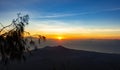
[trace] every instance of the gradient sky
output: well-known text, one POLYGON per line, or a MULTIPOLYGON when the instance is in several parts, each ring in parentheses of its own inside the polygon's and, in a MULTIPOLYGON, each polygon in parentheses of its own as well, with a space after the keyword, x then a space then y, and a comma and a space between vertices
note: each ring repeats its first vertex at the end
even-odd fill
POLYGON ((30 18, 30 23, 26 28, 26 30, 31 32, 33 34, 41 34, 46 36, 49 38, 53 38, 62 37, 68 39, 73 38, 92 39, 90 38, 101 39, 120 39, 120 0, 0 0, 0 23, 7 25, 15 18, 17 13, 21 12, 23 14, 29 14, 30 18))

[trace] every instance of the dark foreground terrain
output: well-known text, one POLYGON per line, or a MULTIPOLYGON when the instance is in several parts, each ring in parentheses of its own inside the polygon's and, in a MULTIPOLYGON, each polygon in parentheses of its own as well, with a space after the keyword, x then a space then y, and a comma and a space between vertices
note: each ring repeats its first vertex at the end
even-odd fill
POLYGON ((47 47, 34 51, 32 51, 32 54, 34 55, 30 56, 28 54, 27 59, 25 62, 14 62, 14 63, 12 62, 6 67, 0 64, 0 70, 7 70, 5 69, 10 70, 120 70, 120 55, 118 54, 99 53, 97 52, 91 52, 79 50, 74 50, 62 47, 63 46, 58 46, 54 47, 46 46, 47 47))

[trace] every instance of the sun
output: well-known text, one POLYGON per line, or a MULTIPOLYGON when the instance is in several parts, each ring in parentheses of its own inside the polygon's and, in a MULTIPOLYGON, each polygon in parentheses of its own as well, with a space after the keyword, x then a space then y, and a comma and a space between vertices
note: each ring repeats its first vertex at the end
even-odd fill
POLYGON ((62 40, 64 38, 62 36, 58 36, 57 38, 58 40, 62 40))

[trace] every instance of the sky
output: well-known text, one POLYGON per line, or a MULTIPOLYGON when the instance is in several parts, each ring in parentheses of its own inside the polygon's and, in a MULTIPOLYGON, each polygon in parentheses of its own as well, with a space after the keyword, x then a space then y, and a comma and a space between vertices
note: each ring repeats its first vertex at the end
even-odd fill
POLYGON ((28 14, 30 17, 29 25, 27 26, 26 27, 26 31, 28 31, 32 34, 39 34, 44 35, 48 38, 54 38, 73 39, 120 39, 120 0, 0 0, 0 23, 4 24, 2 25, 7 25, 11 23, 11 21, 15 18, 17 13, 28 14))

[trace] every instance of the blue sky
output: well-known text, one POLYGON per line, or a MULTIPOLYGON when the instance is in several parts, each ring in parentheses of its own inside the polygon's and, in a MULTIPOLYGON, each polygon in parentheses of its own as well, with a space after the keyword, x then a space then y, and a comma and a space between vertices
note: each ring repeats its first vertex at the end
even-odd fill
MULTIPOLYGON (((120 33, 118 33, 120 30, 120 9, 120 0, 0 0, 0 21, 1 23, 5 23, 5 25, 9 24, 12 19, 16 17, 15 15, 20 12, 23 14, 29 14, 30 16, 30 24, 27 29, 29 30, 33 29, 31 30, 38 32, 42 32, 42 30, 46 32, 47 33, 46 29, 47 30, 51 29, 51 31, 48 31, 52 33, 59 32, 61 33, 65 31, 65 32, 68 32, 70 30, 74 31, 73 32, 78 29, 79 30, 82 32, 86 31, 85 32, 89 31, 91 33, 95 32, 93 31, 100 32, 105 31, 108 35, 110 31, 111 32, 119 35, 120 33), (64 29, 68 29, 69 30, 64 31, 66 30, 64 29), (60 30, 63 30, 60 32, 59 30, 60 30), (55 30, 58 29, 58 30, 58 31, 55 30), (75 29, 76 27, 77 29, 75 29), (7 20, 9 21, 6 21, 7 20), (34 27, 36 28, 33 28, 34 27)), ((78 33, 77 31, 75 34, 78 33)))

